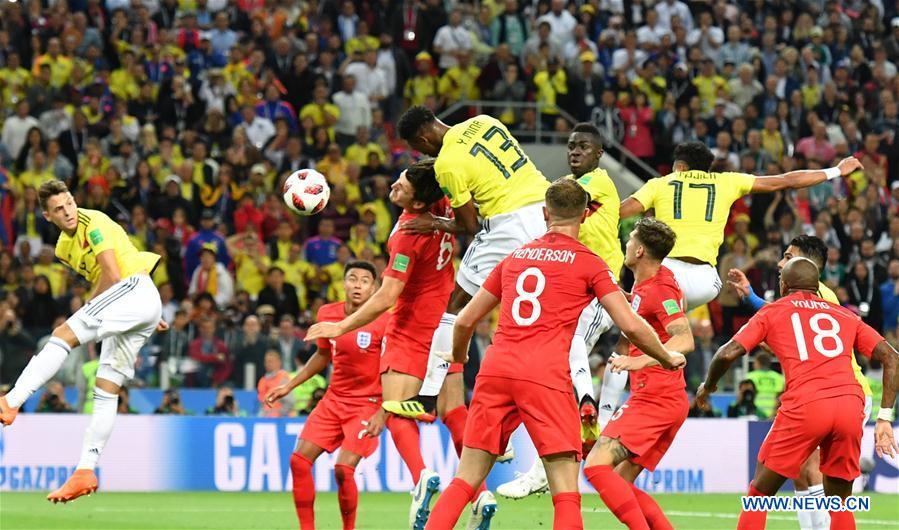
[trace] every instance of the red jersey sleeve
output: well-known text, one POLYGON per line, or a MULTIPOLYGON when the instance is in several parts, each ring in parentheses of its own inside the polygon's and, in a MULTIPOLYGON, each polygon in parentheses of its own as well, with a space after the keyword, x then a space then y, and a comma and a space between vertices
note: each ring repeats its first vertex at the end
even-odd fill
POLYGON ((383 274, 386 277, 391 277, 407 283, 416 263, 416 237, 412 235, 403 233, 398 231, 391 238, 390 243, 390 260, 383 274))
POLYGON ((592 272, 592 276, 589 281, 590 287, 594 293, 596 298, 600 301, 606 295, 620 290, 614 276, 607 266, 599 259, 594 256, 594 260, 589 263, 587 270, 592 272))
MULTIPOLYGON (((330 339, 321 338, 316 340, 316 344, 319 352, 323 354, 330 353, 331 347, 330 339)), ((329 322, 333 321, 325 310, 326 305, 317 310, 316 321, 317 323, 324 322, 329 322)))
POLYGON ((673 321, 685 316, 680 301, 682 295, 676 288, 666 283, 660 283, 653 291, 654 298, 652 307, 656 318, 661 324, 664 329, 673 321))
POLYGON ((498 299, 502 297, 502 271, 506 262, 507 257, 499 263, 491 272, 481 287, 489 292, 498 299))
POLYGON ((874 350, 879 343, 885 340, 877 331, 859 319, 859 326, 856 334, 855 343, 855 350, 870 358, 874 350))
POLYGON ((732 340, 741 345, 747 352, 751 352, 757 345, 764 341, 768 331, 767 312, 760 312, 751 318, 734 336, 732 340))

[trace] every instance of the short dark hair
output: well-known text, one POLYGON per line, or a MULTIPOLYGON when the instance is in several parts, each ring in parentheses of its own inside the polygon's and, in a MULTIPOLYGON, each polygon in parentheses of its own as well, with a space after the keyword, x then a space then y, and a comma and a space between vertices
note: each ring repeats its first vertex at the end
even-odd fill
POLYGON ((772 359, 771 355, 764 351, 760 351, 760 352, 756 354, 754 360, 759 363, 760 366, 765 369, 769 369, 772 363, 772 359))
POLYGON ((819 237, 802 234, 792 239, 790 245, 799 249, 803 254, 807 258, 814 262, 819 269, 822 269, 825 263, 828 249, 826 244, 819 237))
POLYGON ((441 199, 444 195, 436 179, 434 168, 435 159, 426 159, 413 163, 406 171, 406 178, 413 187, 413 199, 424 203, 429 206, 441 199))
POLYGON ((573 133, 584 133, 589 134, 594 137, 594 142, 599 148, 603 148, 602 141, 602 136, 600 130, 594 124, 586 122, 580 122, 573 127, 571 131, 573 133))
POLYGON ((351 260, 345 265, 344 272, 344 278, 348 274, 350 270, 355 269, 359 269, 367 271, 371 274, 373 279, 377 279, 377 272, 375 266, 371 262, 363 260, 351 260))
POLYGON ((50 198, 59 194, 68 193, 69 190, 65 182, 58 180, 52 180, 42 184, 38 191, 39 204, 44 211, 47 207, 47 202, 50 198))
POLYGON ((676 235, 672 229, 665 223, 655 218, 649 217, 644 217, 635 224, 636 237, 646 250, 651 257, 658 260, 662 260, 671 252, 676 240, 676 235))
POLYGON ((433 112, 425 106, 419 105, 410 108, 402 115, 397 124, 397 131, 400 137, 408 142, 417 136, 424 126, 434 121, 436 118, 433 112))
POLYGON ((690 170, 709 171, 711 165, 714 160, 714 156, 711 151, 704 143, 695 141, 681 143, 674 148, 674 160, 686 163, 690 170))
POLYGON ((547 210, 552 217, 560 219, 573 219, 581 216, 587 207, 588 199, 588 194, 576 180, 570 179, 559 179, 552 183, 547 189, 545 195, 545 199, 547 210))

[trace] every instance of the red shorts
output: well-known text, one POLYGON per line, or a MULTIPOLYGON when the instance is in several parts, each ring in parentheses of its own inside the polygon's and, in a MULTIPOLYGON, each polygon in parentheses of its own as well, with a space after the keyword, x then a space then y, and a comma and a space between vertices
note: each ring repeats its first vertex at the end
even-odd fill
MULTIPOLYGON (((380 361, 380 374, 391 370, 413 376, 424 381, 427 372, 429 351, 420 352, 420 346, 405 342, 400 339, 392 341, 387 338, 380 361)), ((463 372, 463 363, 451 363, 448 370, 449 374, 463 372)))
POLYGON ((536 383, 502 377, 480 375, 477 378, 467 420, 463 442, 464 446, 483 450, 496 455, 503 454, 510 438, 520 424, 524 424, 540 456, 570 452, 576 453, 579 460, 581 454, 580 419, 573 393, 553 389, 536 383))
POLYGON ((610 438, 616 439, 635 456, 631 461, 653 472, 659 462, 667 451, 688 415, 689 402, 685 393, 682 391, 676 396, 667 397, 634 393, 613 415, 601 435, 610 438))
POLYGON ((339 446, 342 451, 347 451, 366 457, 370 456, 378 446, 378 438, 365 436, 361 440, 358 434, 366 428, 361 422, 368 420, 380 408, 380 401, 372 402, 366 398, 345 399, 332 397, 329 392, 324 397, 310 414, 300 435, 301 439, 312 443, 332 454, 339 446))
POLYGON ((820 470, 823 475, 846 480, 853 480, 860 475, 860 447, 862 436, 862 420, 864 416, 864 401, 857 396, 847 395, 816 400, 787 410, 781 408, 776 415, 773 425, 759 451, 758 461, 773 471, 783 476, 794 479, 798 476, 802 465, 815 449, 820 446, 820 470))

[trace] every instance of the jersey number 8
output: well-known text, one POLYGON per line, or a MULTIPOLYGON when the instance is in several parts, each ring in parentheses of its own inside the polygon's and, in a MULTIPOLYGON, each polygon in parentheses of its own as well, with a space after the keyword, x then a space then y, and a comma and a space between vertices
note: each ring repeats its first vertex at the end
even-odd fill
POLYGON ((540 317, 542 310, 538 297, 542 294, 546 286, 546 281, 545 277, 540 269, 536 267, 530 267, 521 273, 518 277, 516 283, 516 291, 518 296, 513 300, 511 310, 514 321, 520 326, 530 326, 540 317), (526 291, 524 285, 528 277, 536 277, 536 284, 533 291, 526 291), (531 311, 530 316, 526 317, 522 316, 521 311, 521 304, 527 301, 531 306, 531 311))
MULTIPOLYGON (((813 346, 816 351, 828 358, 834 358, 844 351, 844 345, 838 334, 840 330, 839 322, 831 316, 825 313, 816 313, 809 318, 808 326, 815 335, 813 339, 813 346), (821 321, 828 322, 828 329, 822 329, 821 321), (825 342, 825 338, 833 348, 829 347, 825 342)), ((808 361, 808 346, 806 342, 799 313, 793 313, 790 317, 796 341, 800 361, 808 361)))
POLYGON ((503 130, 496 126, 492 126, 486 131, 482 137, 483 141, 490 141, 494 135, 499 134, 503 141, 498 148, 504 153, 511 149, 519 156, 510 166, 511 173, 502 161, 482 143, 476 142, 470 150, 470 154, 475 157, 480 153, 488 159, 506 179, 511 178, 511 174, 515 172, 526 164, 528 160, 525 154, 513 142, 506 134, 503 130))

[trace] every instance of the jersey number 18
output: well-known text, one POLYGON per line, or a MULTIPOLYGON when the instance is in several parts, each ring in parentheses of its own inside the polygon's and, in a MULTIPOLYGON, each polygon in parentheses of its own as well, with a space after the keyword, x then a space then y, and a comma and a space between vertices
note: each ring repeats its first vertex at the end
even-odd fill
MULTIPOLYGON (((808 326, 814 334, 812 344, 815 350, 826 357, 831 358, 835 357, 844 351, 844 344, 839 336, 840 328, 839 322, 831 316, 825 313, 817 313, 808 318, 808 326), (820 324, 827 321, 828 329, 823 329, 820 324), (828 344, 824 343, 826 338, 828 344)), ((790 317, 800 361, 808 361, 808 346, 806 342, 803 327, 799 313, 792 313, 790 317)))

